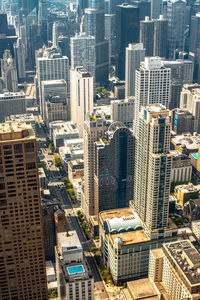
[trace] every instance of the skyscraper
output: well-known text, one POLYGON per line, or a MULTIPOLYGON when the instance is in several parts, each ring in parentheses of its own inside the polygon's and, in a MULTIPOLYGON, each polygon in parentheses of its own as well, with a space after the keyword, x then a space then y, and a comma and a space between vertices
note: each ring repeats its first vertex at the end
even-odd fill
POLYGON ((3 57, 3 58, 1 61, 1 69, 2 79, 3 79, 6 90, 10 91, 11 92, 15 92, 18 90, 18 86, 17 71, 15 63, 9 50, 5 50, 3 57))
POLYGON ((157 19, 153 20, 154 24, 154 43, 153 52, 153 56, 158 56, 164 58, 168 57, 167 56, 167 38, 168 23, 166 19, 165 20, 161 14, 159 18, 160 19, 157 19))
POLYGON ((162 104, 155 104, 143 107, 139 118, 138 131, 139 132, 136 143, 135 177, 134 188, 134 198, 133 203, 142 220, 147 223, 148 227, 152 230, 159 228, 167 227, 168 221, 169 200, 170 190, 171 167, 172 163, 172 156, 169 152, 170 148, 170 134, 171 126, 170 113, 162 104))
POLYGON ((139 34, 140 22, 139 9, 137 5, 130 5, 123 3, 125 4, 119 5, 117 6, 116 11, 116 42, 117 48, 116 50, 118 54, 116 65, 117 69, 117 75, 122 81, 125 77, 125 50, 129 43, 138 43, 139 41, 139 34))
POLYGON ((154 38, 154 24, 153 20, 149 20, 149 17, 145 17, 145 19, 144 21, 140 21, 140 43, 142 43, 144 47, 145 51, 145 55, 148 56, 153 56, 154 38))
POLYGON ((162 13, 162 0, 152 0, 150 1, 151 3, 151 19, 158 19, 159 17, 162 13))
POLYGON ((0 299, 20 299, 24 300, 31 299, 41 299, 45 300, 48 298, 47 291, 45 260, 40 197, 40 191, 37 161, 37 147, 35 135, 31 126, 23 123, 5 123, 0 125, 0 175, 1 179, 0 188, 0 214, 1 218, 0 261, 1 268, 0 277, 0 299))
POLYGON ((162 66, 161 58, 157 57, 145 57, 145 62, 142 62, 140 68, 136 70, 136 74, 135 103, 136 103, 135 110, 135 117, 134 119, 135 127, 134 129, 137 136, 138 130, 138 121, 140 109, 142 105, 144 106, 148 104, 160 103, 167 107, 169 106, 170 96, 171 72, 170 68, 166 68, 162 66))
POLYGON ((87 33, 87 35, 89 35, 95 37, 96 57, 95 64, 96 62, 95 77, 97 85, 99 85, 106 84, 108 80, 108 69, 109 63, 108 54, 109 56, 108 42, 105 38, 105 31, 104 8, 104 1, 97 2, 93 1, 91 1, 89 7, 90 8, 85 9, 84 13, 83 22, 83 31, 87 33))
POLYGON ((70 40, 71 54, 71 69, 74 69, 81 66, 85 69, 95 78, 96 60, 95 37, 88 35, 85 33, 79 33, 81 34, 76 34, 73 38, 72 36, 70 40))
POLYGON ((199 67, 200 63, 200 58, 199 54, 200 50, 200 13, 198 13, 194 16, 192 16, 191 21, 190 39, 189 46, 190 58, 193 59, 194 63, 194 80, 198 82, 200 82, 200 71, 199 67))
POLYGON ((38 24, 40 32, 40 35, 42 39, 43 43, 47 44, 48 36, 48 17, 47 13, 48 13, 47 7, 47 3, 46 0, 39 0, 39 4, 38 19, 38 24))
POLYGON ((18 38, 17 42, 14 46, 15 58, 15 62, 17 69, 18 80, 21 80, 25 78, 25 60, 26 56, 25 51, 25 47, 23 43, 21 38, 18 38))
POLYGON ((82 67, 76 67, 75 70, 71 70, 70 82, 71 92, 70 94, 71 98, 71 120, 72 120, 74 124, 76 124, 79 131, 79 136, 82 137, 83 135, 83 127, 85 118, 87 113, 92 114, 93 110, 94 93, 92 92, 94 91, 93 84, 93 77, 82 67))
POLYGON ((52 37, 53 47, 57 48, 58 46, 58 24, 55 22, 54 21, 52 32, 52 37))
POLYGON ((183 51, 184 49, 184 33, 186 25, 186 20, 187 10, 186 1, 182 0, 173 0, 167 2, 167 11, 168 31, 168 54, 169 58, 174 58, 175 52, 176 50, 183 51))
POLYGON ((94 151, 95 152, 94 157, 95 161, 94 166, 94 195, 95 215, 97 215, 100 211, 119 208, 128 207, 129 205, 129 201, 133 199, 134 172, 135 144, 133 133, 121 122, 114 122, 110 126, 105 134, 105 136, 101 137, 99 141, 95 142, 94 151))
POLYGON ((95 211, 94 194, 94 143, 99 140, 102 135, 103 137, 106 130, 106 121, 104 117, 100 115, 90 115, 88 114, 84 123, 83 133, 84 143, 84 182, 82 194, 82 207, 85 215, 87 219, 92 215, 94 215, 95 211))
POLYGON ((129 44, 129 45, 126 49, 126 55, 125 74, 125 96, 127 97, 136 95, 135 94, 135 76, 136 68, 137 70, 140 66, 140 64, 143 60, 144 62, 145 54, 145 48, 144 48, 142 43, 137 43, 139 44, 129 44))

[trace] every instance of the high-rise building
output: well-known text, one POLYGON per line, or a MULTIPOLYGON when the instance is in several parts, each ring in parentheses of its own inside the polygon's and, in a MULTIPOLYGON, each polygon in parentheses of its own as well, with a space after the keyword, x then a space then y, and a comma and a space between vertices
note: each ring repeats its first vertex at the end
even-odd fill
POLYGON ((153 105, 148 105, 143 107, 139 118, 138 131, 139 132, 136 143, 135 175, 133 203, 143 222, 147 223, 148 227, 152 230, 159 228, 165 228, 168 224, 168 217, 169 205, 171 168, 172 164, 172 156, 169 152, 170 148, 170 136, 171 124, 170 113, 162 104, 155 104, 153 105))
POLYGON ((173 0, 167 2, 167 6, 166 8, 167 12, 168 30, 168 57, 170 58, 174 58, 175 56, 175 52, 176 50, 183 51, 184 49, 184 33, 186 25, 187 7, 186 1, 182 0, 173 0))
POLYGON ((171 88, 170 96, 169 107, 170 109, 177 108, 180 106, 180 96, 183 85, 187 83, 187 84, 191 84, 193 81, 193 75, 194 65, 192 61, 179 59, 179 60, 162 61, 163 66, 166 68, 170 68, 171 70, 171 85, 170 90, 171 88))
POLYGON ((171 72, 170 68, 166 68, 162 66, 161 58, 157 57, 145 57, 145 62, 142 62, 140 68, 136 70, 135 96, 135 118, 134 116, 135 127, 134 129, 137 136, 138 129, 137 125, 139 116, 140 109, 142 105, 144 106, 148 104, 160 103, 167 107, 169 106, 170 96, 171 72))
POLYGON ((95 78, 96 61, 95 42, 95 37, 88 35, 85 33, 79 33, 81 34, 76 34, 73 38, 72 36, 70 40, 71 54, 71 69, 74 69, 81 66, 85 69, 95 78))
POLYGON ((3 82, 4 80, 5 89, 10 92, 17 92, 18 88, 18 82, 16 65, 12 57, 10 50, 5 50, 3 57, 3 58, 1 61, 1 71, 3 82))
POLYGON ((162 6, 163 5, 161 0, 153 0, 149 1, 151 2, 151 19, 158 19, 160 15, 161 15, 163 11, 162 6))
POLYGON ((138 43, 139 41, 140 19, 139 9, 137 5, 130 5, 123 3, 125 4, 119 5, 117 6, 116 11, 116 50, 118 55, 117 60, 117 75, 121 80, 125 79, 125 55, 126 47, 128 47, 129 43, 138 43))
POLYGON ((146 57, 147 56, 153 56, 154 40, 154 24, 153 20, 149 20, 149 17, 145 17, 145 19, 144 21, 140 21, 140 43, 142 43, 145 50, 146 57))
POLYGON ((44 108, 42 97, 42 93, 41 87, 42 81, 54 80, 63 79, 66 81, 67 85, 67 93, 69 93, 69 61, 67 57, 61 55, 57 49, 53 48, 46 48, 43 50, 42 48, 42 52, 38 51, 38 56, 36 60, 36 68, 39 91, 40 105, 41 112, 43 117, 45 117, 44 108))
POLYGON ((125 96, 127 97, 136 95, 135 94, 135 76, 136 68, 137 70, 140 66, 140 64, 143 60, 144 62, 145 54, 145 48, 144 48, 142 43, 137 43, 139 44, 129 44, 129 45, 126 49, 126 55, 125 74, 125 96))
POLYGON ((135 142, 133 134, 122 122, 115 122, 109 126, 108 130, 103 137, 95 143, 94 150, 95 154, 94 155, 94 205, 95 207, 94 212, 96 216, 100 211, 118 208, 129 207, 129 201, 133 199, 134 172, 135 142))
POLYGON ((95 37, 96 59, 95 79, 98 86, 99 85, 106 84, 108 80, 108 75, 109 57, 108 59, 109 51, 108 42, 105 38, 105 31, 104 8, 104 1, 101 1, 101 5, 97 5, 98 3, 94 1, 95 2, 89 2, 92 7, 92 9, 89 5, 89 8, 85 9, 83 20, 83 27, 85 33, 86 31, 87 35, 89 35, 95 37))
POLYGON ((127 126, 129 128, 133 126, 133 120, 135 104, 135 98, 133 97, 129 97, 124 100, 112 100, 111 103, 111 118, 112 122, 117 122, 117 121, 121 122, 127 126))
POLYGON ((199 67, 200 63, 200 54, 199 56, 200 50, 200 13, 195 14, 197 15, 191 17, 191 24, 190 37, 189 48, 190 58, 193 59, 194 63, 194 78, 195 82, 200 82, 200 71, 199 67))
POLYGON ((83 134, 84 142, 84 182, 82 194, 82 206, 84 213, 87 218, 95 213, 94 192, 94 143, 99 140, 100 137, 104 135, 107 128, 106 121, 104 117, 100 115, 87 115, 84 124, 83 134))
MULTIPOLYGON (((68 114, 67 112, 67 117, 70 117, 70 109, 69 104, 67 100, 67 85, 65 80, 63 79, 59 79, 61 80, 52 80, 42 81, 41 84, 41 97, 42 111, 44 111, 45 120, 48 124, 49 123, 48 116, 46 120, 46 102, 49 101, 49 97, 52 98, 53 96, 54 100, 50 101, 52 104, 52 107, 56 108, 56 105, 54 105, 53 106, 53 101, 54 103, 58 102, 62 103, 60 106, 64 105, 62 106, 65 107, 65 111, 67 108, 68 114), (56 101, 55 97, 59 97, 60 98, 56 101)), ((55 122, 55 120, 61 120, 63 119, 56 118, 56 110, 53 118, 55 122)), ((66 120, 66 116, 65 118, 62 120, 66 120)), ((60 116, 59 113, 58 116, 60 116)))
POLYGON ((48 36, 48 18, 47 1, 45 0, 39 0, 39 4, 38 19, 38 24, 40 32, 40 36, 42 39, 43 43, 47 44, 48 36))
POLYGON ((55 22, 54 21, 52 32, 52 37, 53 47, 57 48, 58 46, 58 24, 55 22))
POLYGON ((35 68, 36 64, 35 54, 36 50, 40 49, 43 45, 42 41, 40 37, 39 27, 38 24, 31 24, 29 28, 29 32, 28 47, 28 57, 27 57, 29 61, 30 66, 33 70, 35 68))
POLYGON ((87 113, 92 114, 93 110, 94 93, 93 82, 93 77, 82 67, 76 67, 75 70, 71 70, 70 82, 71 90, 70 96, 71 102, 71 120, 72 120, 74 124, 76 124, 79 131, 79 136, 82 137, 83 135, 83 129, 85 118, 87 113))
POLYGON ((41 299, 45 300, 48 298, 47 291, 44 244, 44 240, 42 226, 42 219, 40 193, 37 159, 37 147, 35 135, 31 126, 23 123, 4 123, 0 125, 0 174, 1 178, 0 191, 1 238, 0 263, 1 267, 0 278, 0 299, 41 299))
POLYGON ((6 92, 1 94, 0 95, 0 122, 4 122, 6 117, 15 114, 25 114, 26 112, 26 100, 25 93, 21 92, 6 92))
POLYGON ((194 121, 194 127, 193 131, 199 133, 200 133, 200 85, 198 84, 189 84, 191 85, 185 84, 182 89, 180 99, 180 108, 182 109, 186 109, 193 115, 194 121))
POLYGON ((17 40, 17 38, 14 27, 11 27, 11 29, 8 25, 7 18, 7 14, 3 12, 0 12, 0 25, 1 23, 0 30, 0 59, 3 58, 4 51, 9 49, 13 57, 14 56, 14 52, 13 45, 17 40))
POLYGON ((158 56, 164 58, 168 57, 167 56, 167 38, 168 23, 166 19, 165 20, 161 14, 159 18, 160 19, 157 19, 153 20, 154 24, 154 43, 153 52, 153 56, 158 56))
POLYGON ((15 43, 14 45, 15 59, 15 63, 17 68, 17 72, 18 78, 19 81, 25 78, 26 74, 25 76, 25 57, 26 59, 25 47, 23 43, 21 38, 18 38, 16 45, 15 43))

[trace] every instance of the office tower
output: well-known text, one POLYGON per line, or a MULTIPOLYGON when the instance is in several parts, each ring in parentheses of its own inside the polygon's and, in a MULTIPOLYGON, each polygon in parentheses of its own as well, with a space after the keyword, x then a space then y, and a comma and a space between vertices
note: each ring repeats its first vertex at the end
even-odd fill
POLYGON ((10 52, 10 50, 5 50, 3 57, 3 58, 1 61, 1 69, 2 79, 3 79, 6 90, 10 92, 15 92, 18 90, 18 86, 17 71, 15 63, 10 52))
POLYGON ((140 21, 140 43, 142 43, 144 47, 146 56, 153 56, 154 38, 154 22, 151 20, 149 20, 149 17, 145 17, 145 19, 144 21, 140 21))
POLYGON ((95 42, 95 38, 92 36, 88 35, 85 33, 80 33, 75 35, 75 37, 71 37, 70 39, 71 55, 71 69, 74 69, 81 66, 85 69, 95 78, 96 60, 95 42))
POLYGON ((108 42, 109 52, 109 65, 111 65, 111 60, 114 59, 115 53, 115 15, 113 14, 105 14, 105 37, 108 42))
POLYGON ((39 28, 37 24, 31 24, 29 28, 29 32, 28 47, 28 58, 30 66, 30 68, 35 69, 36 63, 35 54, 36 50, 40 49, 41 48, 43 44, 40 35, 39 28))
POLYGON ((38 19, 38 24, 40 32, 40 36, 44 44, 47 44, 48 36, 48 15, 47 4, 46 0, 39 0, 39 4, 38 19))
MULTIPOLYGON (((93 5, 91 4, 93 7, 96 6, 96 8, 89 8, 85 9, 83 20, 83 31, 87 33, 87 35, 93 36, 95 37, 96 57, 96 67, 95 74, 96 84, 99 85, 103 85, 107 83, 108 79, 108 67, 109 63, 108 54, 109 56, 108 42, 105 38, 105 30, 104 11, 103 6, 93 5)), ((103 4, 103 1, 100 2, 103 4)))
POLYGON ((180 51, 184 51, 184 33, 186 25, 186 17, 187 11, 186 2, 183 0, 176 1, 172 0, 174 1, 168 1, 167 4, 167 11, 168 31, 168 57, 170 58, 174 58, 175 56, 175 52, 176 50, 180 51))
POLYGON ((160 103, 167 107, 169 106, 170 96, 171 72, 170 68, 166 68, 162 66, 161 58, 157 57, 145 57, 145 62, 142 62, 140 68, 136 72, 135 95, 135 118, 134 116, 135 128, 134 128, 136 136, 138 131, 138 127, 137 127, 140 109, 142 105, 144 106, 148 104, 160 103))
POLYGON ((166 68, 170 68, 171 70, 171 86, 169 106, 170 109, 177 108, 180 106, 180 96, 182 88, 183 85, 187 83, 187 84, 191 84, 193 81, 193 75, 194 65, 192 61, 188 60, 184 60, 178 59, 180 60, 162 61, 163 66, 166 68))
MULTIPOLYGON (((176 108, 172 110, 171 121, 172 119, 172 129, 175 133, 177 135, 186 134, 184 133, 189 133, 193 134, 194 130, 194 121, 192 113, 191 113, 186 109, 182 109, 176 108)), ((180 181, 182 181, 181 179, 180 181)))
POLYGON ((69 93, 69 61, 67 57, 61 55, 57 49, 55 48, 46 48, 41 50, 41 53, 39 50, 38 55, 41 55, 41 57, 37 57, 36 62, 36 68, 38 83, 39 88, 40 106, 41 112, 44 119, 45 117, 44 106, 44 102, 42 98, 41 89, 41 85, 42 81, 53 80, 63 79, 66 81, 67 85, 67 93, 69 93))
MULTIPOLYGON (((67 85, 65 80, 63 79, 59 79, 61 80, 53 80, 41 81, 41 102, 44 119, 47 123, 49 123, 49 119, 47 115, 46 114, 47 107, 46 106, 46 102, 49 102, 49 99, 53 97, 54 99, 55 100, 52 99, 52 105, 48 104, 53 107, 53 102, 57 103, 55 97, 59 97, 57 100, 58 103, 63 103, 63 104, 67 110, 67 118, 70 117, 70 109, 67 97, 67 85)), ((56 112, 60 111, 57 106, 58 111, 55 111, 55 116, 53 117, 52 115, 52 118, 56 118, 56 112)), ((66 118, 62 119, 66 121, 66 118)), ((56 119, 58 120, 63 120, 61 119, 56 119)), ((57 118, 59 115, 58 113, 57 118)))
POLYGON ((83 249, 80 241, 76 232, 77 231, 72 231, 66 232, 57 232, 57 245, 55 249, 56 253, 56 269, 58 285, 58 299, 61 300, 69 299, 72 300, 81 299, 90 300, 94 300, 94 279, 84 256, 83 249))
POLYGON ((22 92, 14 92, 16 93, 10 92, 5 92, 1 94, 0 95, 0 122, 4 122, 6 117, 11 115, 18 114, 25 114, 26 112, 26 101, 25 94, 22 92))
POLYGON ((193 59, 194 63, 194 78, 195 82, 200 82, 200 69, 199 71, 200 57, 199 55, 200 51, 200 13, 195 14, 197 15, 191 17, 191 23, 190 38, 189 47, 190 59, 193 59))
POLYGON ((84 182, 82 196, 82 207, 85 215, 88 220, 90 216, 95 214, 94 192, 94 143, 99 140, 100 137, 104 135, 107 128, 106 121, 104 117, 100 115, 87 115, 84 124, 83 134, 84 142, 84 182))
POLYGON ((17 73, 18 79, 19 81, 25 78, 26 77, 25 72, 25 57, 26 59, 25 47, 23 43, 21 38, 18 38, 16 45, 15 43, 14 46, 15 58, 15 62, 17 69, 17 73))
POLYGON ((38 12, 38 4, 39 0, 18 0, 18 6, 20 10, 21 8, 26 17, 33 9, 36 9, 38 12))
POLYGON ((108 0, 107 3, 107 12, 105 13, 111 14, 115 14, 116 12, 116 6, 122 4, 123 2, 123 0, 108 0))
POLYGON ((62 56, 66 56, 70 59, 68 60, 71 61, 70 44, 70 38, 71 37, 67 36, 60 35, 58 38, 58 47, 60 48, 62 55, 62 56))
POLYGON ((158 19, 160 15, 162 15, 163 12, 162 7, 162 0, 152 0, 150 1, 151 3, 151 19, 158 19))
POLYGON ((139 41, 139 32, 140 24, 139 9, 137 5, 133 5, 123 4, 116 7, 116 51, 118 55, 116 64, 117 70, 117 75, 121 80, 125 79, 125 50, 129 43, 138 43, 139 41))
POLYGON ((74 124, 76 124, 79 131, 79 136, 82 137, 83 135, 83 127, 86 115, 87 114, 92 114, 93 110, 94 92, 93 81, 93 77, 82 67, 76 67, 75 70, 71 70, 70 82, 71 88, 71 94, 70 92, 71 98, 71 120, 72 120, 74 124))
POLYGON ((9 49, 13 57, 14 56, 14 52, 13 45, 17 40, 17 36, 16 36, 14 27, 10 28, 8 25, 7 18, 7 14, 3 13, 5 12, 0 12, 0 25, 1 23, 0 30, 0 59, 3 58, 4 51, 9 49))
POLYGON ((108 130, 103 137, 94 144, 94 194, 94 214, 97 215, 100 211, 119 208, 128 207, 129 205, 129 201, 133 199, 134 182, 135 142, 133 134, 122 122, 115 122, 109 126, 108 130))
POLYGON ((58 25, 55 21, 53 24, 52 35, 52 37, 53 47, 57 48, 58 46, 58 25))
POLYGON ((199 133, 200 133, 200 100, 199 102, 200 97, 199 88, 200 90, 200 85, 196 84, 189 84, 191 85, 185 84, 182 89, 180 99, 180 108, 182 109, 186 109, 193 115, 194 123, 194 127, 193 131, 199 133))
POLYGON ((145 54, 145 48, 144 48, 142 43, 137 43, 139 44, 129 44, 129 45, 126 49, 126 55, 125 74, 125 96, 127 97, 136 95, 135 94, 135 74, 136 70, 140 67, 140 64, 143 60, 144 62, 145 54))
POLYGON ((111 103, 111 118, 112 122, 116 122, 118 121, 124 124, 129 128, 133 126, 133 121, 135 102, 135 98, 133 97, 129 97, 124 100, 112 100, 111 103))
POLYGON ((161 14, 159 18, 160 19, 157 19, 153 20, 154 24, 154 43, 153 52, 153 56, 158 56, 164 58, 168 57, 167 56, 167 38, 168 23, 166 19, 165 20, 161 14))
POLYGON ((32 128, 30 124, 18 123, 3 123, 0 125, 1 173, 0 195, 1 217, 1 239, 0 262, 1 267, 0 278, 0 299, 40 299, 47 300, 47 290, 44 245, 44 239, 42 227, 42 222, 40 192, 39 180, 37 163, 37 148, 36 139, 32 128))
POLYGON ((141 114, 140 114, 138 127, 139 127, 138 133, 139 132, 136 143, 135 175, 134 190, 134 198, 133 202, 137 211, 144 223, 145 221, 151 230, 167 227, 168 223, 168 217, 169 203, 172 156, 169 152, 170 148, 170 134, 171 126, 170 113, 162 104, 154 104, 152 105, 142 106, 141 114))

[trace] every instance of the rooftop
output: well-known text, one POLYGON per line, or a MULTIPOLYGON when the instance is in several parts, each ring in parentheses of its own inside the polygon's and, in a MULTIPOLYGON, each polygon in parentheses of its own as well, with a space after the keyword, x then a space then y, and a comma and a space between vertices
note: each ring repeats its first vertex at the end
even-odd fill
POLYGON ((79 250, 82 250, 82 246, 79 239, 77 234, 76 231, 70 231, 67 233, 65 232, 57 233, 58 246, 62 255, 67 253, 68 252, 79 250))
POLYGON ((140 300, 145 299, 150 299, 155 300, 160 299, 156 290, 150 280, 151 279, 146 278, 145 279, 141 279, 128 282, 127 283, 127 287, 130 292, 132 299, 140 300))
POLYGON ((32 127, 31 124, 22 123, 14 122, 15 123, 8 122, 4 123, 0 123, 0 143, 3 142, 10 140, 20 140, 24 138, 26 139, 30 139, 35 138, 35 135, 32 127))
POLYGON ((110 234, 110 238, 113 244, 114 244, 116 238, 120 238, 122 240, 123 244, 123 246, 127 245, 131 245, 139 243, 142 243, 150 241, 150 240, 149 236, 148 238, 144 230, 138 230, 136 231, 132 231, 123 233, 119 233, 111 235, 110 234))
POLYGON ((176 270, 186 277, 186 279, 190 286, 200 285, 200 275, 199 271, 200 261, 200 254, 197 250, 193 245, 190 240, 182 240, 180 241, 174 242, 166 244, 164 244, 163 251, 167 251, 170 255, 171 258, 176 265, 176 270))
POLYGON ((119 218, 124 217, 128 217, 133 215, 133 214, 132 210, 128 207, 127 208, 115 209, 104 211, 102 213, 101 211, 99 215, 102 220, 103 221, 104 221, 108 219, 119 218))
POLYGON ((158 248, 160 249, 153 249, 151 250, 154 256, 154 257, 158 258, 162 258, 163 257, 162 252, 162 248, 158 248))

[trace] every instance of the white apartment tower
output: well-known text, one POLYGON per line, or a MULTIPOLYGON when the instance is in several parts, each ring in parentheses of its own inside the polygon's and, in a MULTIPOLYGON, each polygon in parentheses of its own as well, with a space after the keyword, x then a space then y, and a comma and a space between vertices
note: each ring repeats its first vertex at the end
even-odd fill
POLYGON ((138 131, 137 127, 138 123, 139 114, 141 107, 150 104, 154 104, 159 103, 163 105, 168 108, 169 106, 170 96, 171 74, 171 68, 166 68, 162 66, 162 62, 160 57, 145 57, 145 61, 141 63, 140 68, 136 70, 135 94, 135 108, 134 127, 135 125, 134 131, 137 136, 138 131))
POLYGON ((142 106, 142 110, 139 119, 139 127, 136 146, 135 171, 134 192, 134 198, 133 202, 137 212, 140 216, 143 222, 147 223, 148 227, 152 230, 159 228, 163 228, 167 227, 168 221, 169 199, 170 191, 172 160, 172 154, 169 153, 170 147, 170 134, 171 126, 170 111, 160 104, 151 104, 153 105, 142 106))
POLYGON ((129 45, 126 49, 126 53, 125 72, 125 96, 127 97, 136 95, 135 94, 135 74, 136 70, 140 67, 140 63, 145 60, 145 50, 142 43, 137 43, 139 44, 129 44, 129 45))
POLYGON ((75 37, 71 37, 70 41, 71 53, 71 69, 75 69, 77 67, 81 66, 85 69, 95 78, 96 58, 95 41, 95 37, 88 35, 85 33, 81 32, 81 33, 75 35, 75 37))
POLYGON ((79 131, 79 136, 82 137, 83 135, 83 127, 85 119, 85 117, 87 113, 92 114, 93 110, 93 97, 94 99, 93 90, 93 77, 82 67, 76 67, 75 70, 71 70, 70 87, 71 85, 71 120, 72 120, 74 124, 76 124, 79 131))

